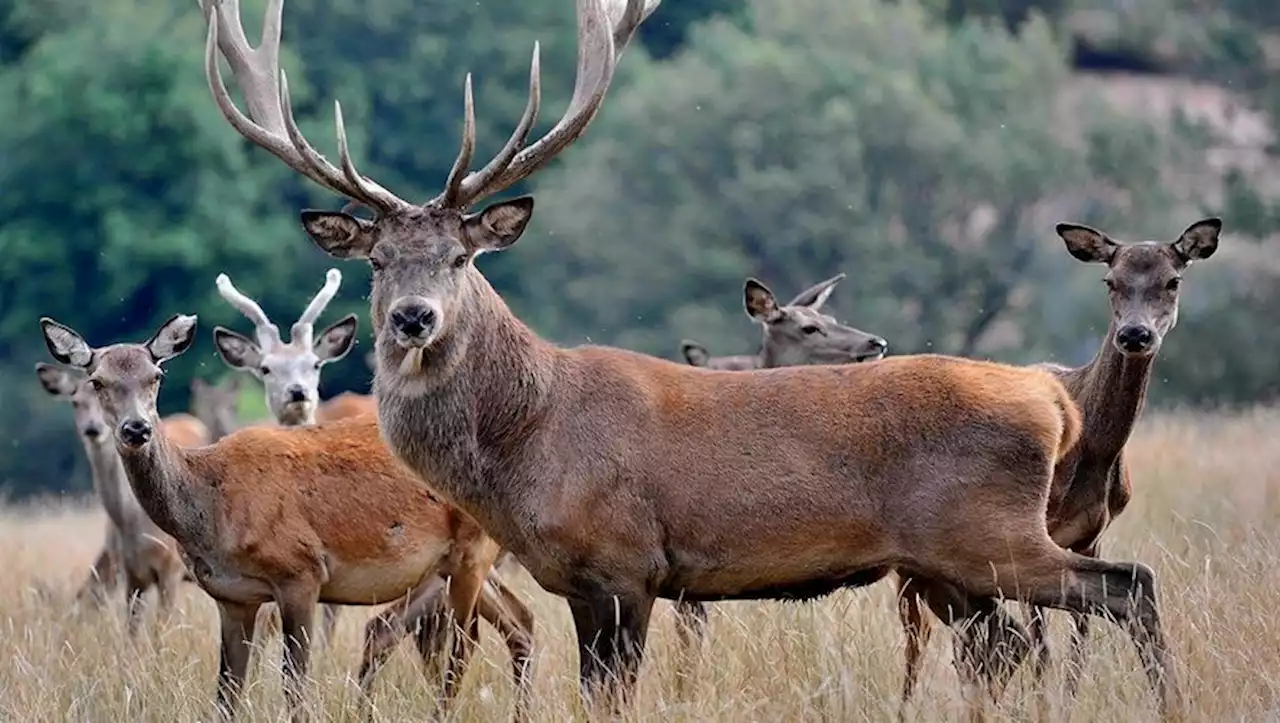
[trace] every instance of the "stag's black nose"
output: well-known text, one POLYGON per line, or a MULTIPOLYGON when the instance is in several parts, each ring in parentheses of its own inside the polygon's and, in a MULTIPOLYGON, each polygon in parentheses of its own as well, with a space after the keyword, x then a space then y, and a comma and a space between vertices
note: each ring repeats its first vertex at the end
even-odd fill
POLYGON ((1155 344, 1155 332, 1149 327, 1144 325, 1124 326, 1116 333, 1116 341, 1123 351, 1130 353, 1139 353, 1147 351, 1155 344))
POLYGON ((289 402, 294 403, 299 403, 307 401, 307 396, 305 391, 301 385, 295 384, 288 387, 286 390, 289 402))
POLYGON ((421 337, 435 325, 436 317, 435 311, 428 305, 424 303, 405 303, 399 305, 391 311, 389 315, 392 325, 401 333, 409 337, 421 337))
POLYGON ((120 426, 119 434, 121 441, 131 446, 141 446, 150 440, 152 436, 152 428, 150 424, 144 420, 138 419, 133 419, 124 421, 120 426))

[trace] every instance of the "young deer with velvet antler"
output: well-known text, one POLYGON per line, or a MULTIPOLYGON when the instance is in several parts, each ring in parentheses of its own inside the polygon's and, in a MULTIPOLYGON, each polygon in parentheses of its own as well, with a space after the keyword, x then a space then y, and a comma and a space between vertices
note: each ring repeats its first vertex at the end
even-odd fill
MULTIPOLYGON (((131 634, 138 630, 145 593, 153 587, 157 590, 160 612, 165 616, 171 608, 175 594, 186 573, 178 544, 149 517, 133 493, 110 435, 110 429, 96 394, 80 372, 40 362, 35 368, 41 385, 49 394, 72 405, 76 429, 89 461, 94 488, 108 517, 107 541, 95 564, 90 582, 78 597, 94 595, 93 578, 106 579, 117 574, 111 567, 118 567, 125 579, 128 605, 128 628, 131 634)), ((158 422, 175 443, 189 448, 208 444, 208 435, 202 424, 189 415, 178 414, 158 422)))
MULTIPOLYGON (((1217 250, 1222 224, 1219 218, 1205 218, 1190 225, 1174 241, 1121 244, 1102 232, 1081 224, 1061 223, 1055 228, 1070 254, 1079 261, 1107 265, 1105 279, 1112 316, 1100 350, 1091 362, 1077 369, 1054 364, 1037 365, 1058 375, 1083 412, 1082 441, 1058 463, 1047 503, 1048 532, 1058 545, 1088 557, 1098 558, 1102 534, 1127 505, 1132 493, 1129 471, 1122 453, 1145 403, 1152 363, 1167 334, 1175 327, 1183 272, 1195 261, 1209 258, 1217 250)), ((934 581, 900 576, 900 614, 907 637, 902 717, 918 677, 923 649, 931 631, 919 597, 934 581)), ((1074 695, 1081 674, 1089 617, 1075 613, 1066 671, 1067 697, 1074 695)), ((1050 663, 1043 611, 1034 610, 1030 628, 1031 642, 1041 650, 1034 671, 1039 679, 1050 663)), ((998 692, 1019 661, 1011 660, 994 673, 988 685, 998 692)))
MULTIPOLYGON (((805 365, 857 363, 882 359, 889 346, 883 338, 841 323, 821 310, 836 286, 847 274, 841 273, 808 287, 785 305, 779 305, 772 291, 756 278, 748 278, 744 284, 743 297, 746 314, 763 327, 761 351, 755 355, 711 356, 698 342, 682 340, 682 354, 690 365, 720 370, 745 371, 755 369, 805 365)), ((705 635, 707 611, 701 603, 681 601, 677 605, 677 629, 686 646, 696 645, 705 635)))
MULTIPOLYGON (((505 635, 512 653, 519 713, 525 707, 531 631, 522 627, 529 615, 517 599, 485 581, 499 548, 470 517, 441 502, 387 451, 372 414, 315 426, 244 428, 209 446, 189 450, 176 444, 159 422, 155 406, 165 362, 188 349, 195 338, 196 317, 176 315, 144 343, 91 348, 78 333, 45 317, 41 321, 47 346, 56 360, 87 371, 86 385, 96 397, 130 485, 140 505, 165 533, 180 541, 195 579, 217 604, 223 629, 217 704, 223 716, 233 715, 242 689, 259 607, 274 601, 280 610, 285 641, 286 694, 295 720, 305 719, 301 690, 308 663, 314 610, 317 604, 374 605, 424 597, 420 590, 436 575, 449 577, 445 606, 450 619, 473 634, 477 610, 505 635), (371 495, 351 497, 352 488, 371 495)), ((452 698, 469 661, 474 635, 456 635, 443 689, 446 702, 452 698)), ((368 639, 361 688, 368 694, 380 650, 368 639)), ((434 605, 422 605, 404 615, 432 612, 434 605)))
MULTIPOLYGON (((343 359, 353 346, 358 323, 355 314, 349 314, 331 325, 315 336, 314 325, 336 294, 341 283, 341 273, 336 269, 329 269, 324 284, 291 327, 289 342, 283 341, 278 327, 270 321, 258 303, 237 289, 226 273, 218 274, 215 283, 219 295, 253 323, 256 341, 218 325, 214 330, 215 347, 222 360, 232 369, 251 374, 263 384, 268 407, 276 422, 282 426, 317 424, 320 374, 325 364, 343 359)), ((340 609, 326 604, 323 608, 323 632, 326 639, 331 639, 340 609)), ((374 412, 372 405, 363 411, 374 412)))
MULTIPOLYGON (((528 105, 509 141, 486 166, 469 174, 476 132, 470 80, 465 83, 463 146, 440 195, 420 205, 403 200, 355 170, 336 103, 339 168, 317 154, 292 120, 285 77, 278 67, 280 1, 274 1, 261 49, 248 51, 236 20, 211 5, 206 69, 216 103, 234 128, 312 181, 375 210, 371 221, 342 212, 304 211, 301 223, 316 244, 335 257, 368 259, 373 268, 371 313, 379 362, 374 385, 381 430, 393 452, 438 492, 472 516, 549 591, 567 598, 575 623, 584 693, 605 692, 618 705, 634 687, 655 597, 701 601, 756 598, 812 598, 846 586, 868 585, 898 568, 954 583, 955 596, 928 602, 960 619, 999 607, 995 599, 1005 595, 1042 605, 1116 617, 1131 633, 1164 710, 1174 694, 1151 568, 1138 563, 1112 563, 1072 553, 1056 545, 1045 530, 1045 508, 1053 467, 1076 444, 1080 413, 1061 383, 1048 371, 940 356, 895 357, 868 364, 791 367, 744 373, 700 369, 610 347, 559 348, 539 338, 515 317, 472 262, 478 254, 506 249, 520 237, 532 215, 533 199, 516 197, 468 214, 469 207, 532 174, 583 133, 604 99, 621 52, 656 2, 577 0, 580 51, 574 91, 567 112, 545 136, 525 146, 540 103, 536 45, 528 105), (236 108, 221 78, 216 54, 219 46, 235 72, 253 120, 236 108)), ((984 661, 1000 648, 973 635, 965 654, 984 661)), ((379 497, 371 488, 357 499, 379 497)))

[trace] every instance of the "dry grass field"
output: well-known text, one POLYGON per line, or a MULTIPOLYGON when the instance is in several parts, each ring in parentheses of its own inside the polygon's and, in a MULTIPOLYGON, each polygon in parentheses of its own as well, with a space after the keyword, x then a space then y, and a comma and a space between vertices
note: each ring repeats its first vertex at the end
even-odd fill
MULTIPOLYGON (((1188 413, 1151 415, 1131 445, 1137 499, 1110 534, 1109 557, 1143 560, 1156 568, 1163 607, 1193 721, 1256 721, 1275 718, 1280 704, 1280 410, 1259 410, 1233 414, 1188 413)), ((188 586, 172 619, 132 642, 124 633, 120 610, 74 612, 65 604, 43 604, 38 589, 68 601, 101 543, 104 517, 88 506, 27 506, 0 512, 0 566, 6 577, 0 589, 0 719, 7 721, 210 721, 217 654, 215 608, 196 587, 188 586)), ((729 603, 712 606, 712 640, 691 691, 678 694, 671 605, 659 602, 635 717, 642 720, 703 721, 890 720, 895 715, 902 672, 902 638, 893 609, 891 585, 883 583, 868 589, 840 593, 815 604, 729 603)), ((1127 640, 1111 625, 1101 624, 1092 640, 1083 685, 1074 700, 1064 701, 1053 675, 1055 709, 1062 720, 1154 721, 1154 703, 1127 640)), ((578 717, 576 654, 567 607, 522 574, 515 582, 538 615, 534 719, 557 722, 578 717)), ((319 720, 361 720, 359 697, 353 678, 358 661, 361 626, 373 611, 347 608, 335 640, 318 651, 311 689, 319 720)), ((503 721, 511 694, 505 649, 488 626, 453 720, 503 721)), ((378 720, 427 720, 434 690, 407 642, 384 670, 375 694, 378 720)), ((921 720, 955 719, 962 709, 950 660, 949 634, 934 635, 923 684, 910 715, 921 720)), ((254 664, 243 720, 284 720, 277 637, 268 641, 254 664)), ((1029 669, 1021 672, 997 712, 997 719, 1028 720, 1035 711, 1029 669)), ((1055 638, 1061 651, 1067 621, 1054 615, 1055 638)))

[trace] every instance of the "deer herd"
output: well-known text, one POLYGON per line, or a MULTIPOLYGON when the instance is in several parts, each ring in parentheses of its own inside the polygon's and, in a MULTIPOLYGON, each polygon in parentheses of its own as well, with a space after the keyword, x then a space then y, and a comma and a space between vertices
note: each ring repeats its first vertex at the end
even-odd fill
POLYGON ((313 242, 334 258, 367 260, 372 268, 373 394, 318 398, 321 369, 352 350, 359 320, 351 314, 315 333, 315 325, 342 282, 335 268, 284 338, 257 303, 220 274, 216 292, 253 324, 252 336, 216 326, 213 345, 227 366, 261 381, 272 418, 242 423, 233 411, 241 377, 192 384, 193 414, 159 415, 156 405, 166 363, 197 343, 197 317, 176 313, 144 342, 97 346, 55 319, 41 319, 44 341, 58 365, 38 364, 38 380, 52 396, 69 401, 109 525, 106 544, 79 596, 98 601, 123 577, 134 632, 144 593, 153 586, 165 611, 182 581, 193 581, 216 602, 222 629, 216 707, 228 719, 236 713, 260 614, 273 605, 284 640, 285 695, 294 719, 304 719, 311 642, 331 632, 340 606, 389 605, 366 625, 359 685, 368 696, 378 669, 402 638, 413 637, 424 659, 446 651, 441 710, 456 696, 483 619, 499 631, 509 647, 517 719, 528 718, 534 621, 528 606, 503 580, 498 558, 514 558, 544 590, 567 600, 576 630, 583 700, 619 713, 631 704, 656 598, 674 601, 684 647, 705 641, 708 602, 753 599, 804 600, 893 577, 907 643, 902 705, 913 695, 932 615, 955 629, 954 658, 971 715, 978 718, 1032 653, 1038 679, 1048 669, 1044 608, 1066 610, 1076 619, 1065 674, 1069 692, 1077 685, 1091 615, 1116 621, 1132 639, 1162 716, 1177 717, 1181 701, 1149 566, 1102 559, 1100 538, 1133 494, 1123 450, 1144 404, 1153 359, 1176 321, 1181 273, 1217 248, 1222 222, 1207 217, 1167 242, 1118 243, 1099 230, 1064 222, 1055 229, 1072 257, 1103 266, 1112 319, 1095 358, 1084 367, 1018 366, 930 354, 888 356, 885 339, 843 324, 821 310, 844 274, 820 282, 782 305, 759 280, 746 279, 743 306, 764 331, 758 355, 714 357, 693 340, 681 344, 686 365, 607 346, 563 348, 543 340, 513 314, 474 264, 476 256, 515 244, 533 215, 534 198, 523 196, 471 208, 533 174, 581 135, 600 109, 625 47, 659 0, 577 0, 579 54, 572 100, 549 132, 529 143, 540 107, 539 54, 534 46, 527 106, 508 141, 489 162, 474 171, 475 123, 470 75, 465 81, 461 148, 440 194, 420 204, 404 200, 357 170, 349 152, 341 109, 335 101, 338 165, 314 150, 293 119, 287 78, 279 65, 283 0, 268 0, 260 45, 247 41, 236 0, 201 0, 208 27, 205 70, 214 101, 233 129, 298 173, 349 202, 343 211, 303 210, 300 223, 313 242), (235 76, 246 110, 239 110, 224 82, 220 55, 235 76), (1032 606, 1029 630, 1000 604, 1007 599, 1032 606))

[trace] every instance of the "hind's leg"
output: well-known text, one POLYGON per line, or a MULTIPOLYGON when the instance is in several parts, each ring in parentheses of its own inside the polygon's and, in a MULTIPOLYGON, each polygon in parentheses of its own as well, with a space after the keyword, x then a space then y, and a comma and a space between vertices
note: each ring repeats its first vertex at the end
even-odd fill
POLYGON ((1157 605, 1154 574, 1150 568, 1139 563, 1113 563, 1091 558, 1064 550, 1052 542, 1046 535, 1020 540, 1008 539, 1000 560, 991 560, 990 546, 968 555, 966 550, 957 550, 953 560, 965 588, 971 595, 1015 598, 1031 604, 1091 615, 1111 616, 1131 635, 1164 715, 1172 715, 1179 704, 1175 674, 1171 666, 1157 605))
POLYGON ((931 623, 924 613, 923 597, 924 592, 921 588, 925 583, 900 573, 896 576, 898 588, 898 612, 905 636, 905 671, 899 711, 899 720, 905 720, 906 708, 918 682, 923 653, 928 644, 932 629, 931 623))

